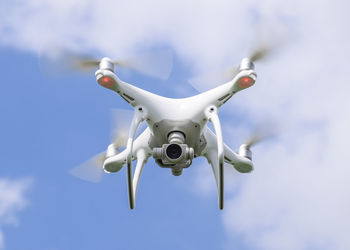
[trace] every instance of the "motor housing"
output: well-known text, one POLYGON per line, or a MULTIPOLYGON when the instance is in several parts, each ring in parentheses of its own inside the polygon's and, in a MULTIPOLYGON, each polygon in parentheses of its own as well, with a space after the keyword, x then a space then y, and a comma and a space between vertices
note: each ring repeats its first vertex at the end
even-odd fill
POLYGON ((248 160, 252 160, 252 150, 251 152, 250 147, 245 144, 242 144, 239 149, 239 153, 238 151, 239 155, 240 155, 244 157, 250 159, 248 160))
POLYGON ((122 161, 108 161, 108 157, 109 158, 118 154, 119 154, 119 150, 116 148, 114 144, 110 144, 107 149, 106 151, 105 160, 103 166, 105 172, 109 173, 114 172, 118 172, 123 166, 124 162, 122 161))

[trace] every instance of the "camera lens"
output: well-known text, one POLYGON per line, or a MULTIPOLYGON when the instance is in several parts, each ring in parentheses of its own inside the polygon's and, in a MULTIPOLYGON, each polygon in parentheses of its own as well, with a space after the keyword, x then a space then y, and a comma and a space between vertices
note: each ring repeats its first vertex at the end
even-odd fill
POLYGON ((173 159, 178 159, 182 154, 182 148, 177 144, 170 144, 166 149, 166 154, 169 158, 175 160, 173 159))

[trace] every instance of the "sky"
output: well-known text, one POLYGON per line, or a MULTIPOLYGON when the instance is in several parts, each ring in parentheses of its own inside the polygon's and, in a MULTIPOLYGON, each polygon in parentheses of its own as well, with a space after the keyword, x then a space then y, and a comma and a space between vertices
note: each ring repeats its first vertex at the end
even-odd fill
POLYGON ((348 153, 350 117, 349 112, 350 105, 347 66, 350 55, 349 4, 346 0, 300 1, 255 0, 241 1, 166 1, 64 0, 60 1, 38 0, 0 1, 0 71, 2 76, 0 96, 0 161, 0 249, 68 250, 73 249, 284 249, 350 249, 350 214, 348 153), (114 108, 132 109, 117 94, 102 88, 96 82, 93 72, 50 75, 44 73, 38 60, 58 47, 81 53, 119 58, 165 49, 171 50, 174 55, 173 69, 168 80, 159 80, 129 71, 117 70, 118 76, 123 80, 160 95, 177 98, 198 94, 198 90, 209 89, 216 84, 191 85, 189 79, 236 64, 261 42, 274 43, 275 49, 265 61, 256 63, 258 78, 254 86, 237 94, 220 109, 225 143, 235 149, 255 130, 262 126, 276 132, 277 136, 253 148, 254 171, 249 174, 238 174, 230 165, 225 168, 225 210, 218 210, 215 182, 211 169, 204 159, 198 159, 179 177, 172 176, 169 170, 159 168, 151 159, 145 167, 140 181, 135 210, 129 211, 125 169, 115 174, 106 175, 101 183, 96 184, 82 181, 68 174, 69 170, 96 154, 105 150, 109 143, 112 128, 110 110, 114 108))

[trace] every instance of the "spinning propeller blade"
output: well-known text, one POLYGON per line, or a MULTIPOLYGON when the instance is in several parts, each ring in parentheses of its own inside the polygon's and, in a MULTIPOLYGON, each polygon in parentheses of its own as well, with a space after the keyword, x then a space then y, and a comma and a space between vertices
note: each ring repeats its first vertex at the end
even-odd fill
POLYGON ((134 114, 133 111, 124 109, 112 109, 111 112, 112 127, 111 140, 113 144, 114 144, 116 148, 121 148, 126 146, 129 132, 129 129, 133 119, 134 114))
POLYGON ((258 143, 270 138, 273 135, 266 135, 256 134, 254 135, 245 142, 244 144, 249 148, 257 144, 258 143))
POLYGON ((97 182, 101 181, 104 172, 102 166, 105 159, 106 152, 102 152, 84 163, 74 168, 69 171, 70 174, 83 180, 97 183, 97 182))
MULTIPOLYGON (((112 60, 115 66, 133 70, 145 75, 163 80, 166 80, 169 76, 171 72, 173 64, 173 56, 170 49, 163 49, 161 50, 157 50, 147 53, 143 53, 131 58, 126 59, 112 60)), ((55 53, 42 53, 39 57, 39 64, 42 72, 47 75, 58 75, 66 73, 64 72, 77 71, 89 71, 98 67, 101 59, 98 59, 93 57, 64 50, 55 50, 55 53)))
POLYGON ((259 128, 261 129, 258 129, 254 132, 252 134, 245 142, 244 144, 245 144, 247 148, 250 148, 261 142, 269 139, 273 137, 274 137, 276 132, 272 132, 271 130, 264 128, 266 129, 259 128))
POLYGON ((265 59, 270 55, 273 50, 274 46, 271 44, 264 43, 260 43, 253 51, 248 58, 253 62, 261 61, 265 59))
POLYGON ((233 77, 235 75, 238 73, 239 67, 235 66, 237 67, 229 67, 225 69, 212 72, 209 73, 204 75, 194 77, 189 79, 188 81, 193 88, 200 92, 203 92, 226 82, 230 81, 233 77))
MULTIPOLYGON (((255 133, 252 134, 248 140, 239 147, 239 152, 238 150, 239 155, 240 155, 251 160, 252 160, 252 152, 250 149, 251 147, 256 145, 256 144, 273 136, 273 134, 268 131, 272 131, 270 130, 263 130, 259 129, 261 130, 256 130, 255 133)), ((246 170, 242 169, 243 172, 246 172, 244 171, 246 170)), ((250 171, 249 169, 248 172, 250 171)))
POLYGON ((122 60, 114 61, 115 65, 131 69, 145 75, 163 80, 167 80, 172 70, 173 64, 173 55, 170 49, 166 49, 168 50, 162 49, 164 50, 158 50, 151 53, 144 53, 132 58, 122 60))
MULTIPOLYGON (((113 123, 114 132, 112 134, 112 142, 119 153, 121 148, 125 147, 127 142, 128 134, 129 127, 131 123, 133 115, 133 112, 129 110, 117 109, 113 109, 111 112, 113 123)), ((97 183, 102 180, 104 170, 103 169, 103 164, 106 158, 106 152, 102 152, 89 160, 78 166, 74 168, 69 171, 70 174, 83 180, 97 183)))
MULTIPOLYGON (((239 65, 231 66, 225 69, 220 70, 212 72, 208 74, 201 76, 194 77, 189 80, 190 85, 195 89, 200 92, 202 92, 215 87, 226 82, 233 79, 233 78, 239 71, 239 65)), ((268 57, 276 46, 276 44, 270 43, 263 43, 261 42, 252 51, 248 57, 250 61, 255 62, 262 61, 268 57)))

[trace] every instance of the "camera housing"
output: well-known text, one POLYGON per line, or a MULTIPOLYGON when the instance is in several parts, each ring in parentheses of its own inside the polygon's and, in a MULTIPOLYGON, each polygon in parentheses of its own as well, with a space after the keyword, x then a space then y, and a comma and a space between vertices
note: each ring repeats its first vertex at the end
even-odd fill
POLYGON ((153 157, 156 159, 161 159, 163 164, 169 165, 180 164, 184 164, 193 159, 194 155, 194 149, 187 146, 189 145, 185 144, 181 144, 173 143, 171 144, 163 144, 161 148, 154 148, 153 151, 153 157))

